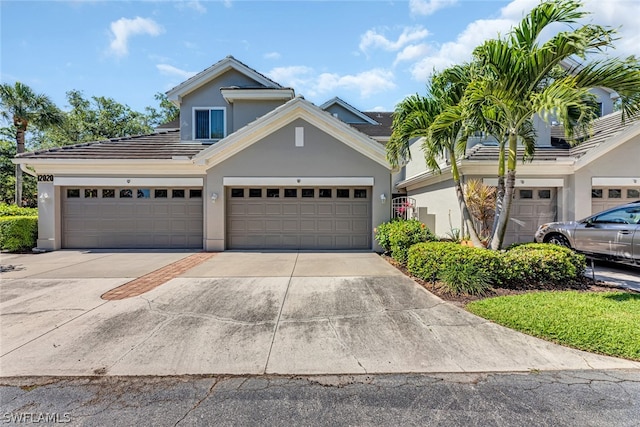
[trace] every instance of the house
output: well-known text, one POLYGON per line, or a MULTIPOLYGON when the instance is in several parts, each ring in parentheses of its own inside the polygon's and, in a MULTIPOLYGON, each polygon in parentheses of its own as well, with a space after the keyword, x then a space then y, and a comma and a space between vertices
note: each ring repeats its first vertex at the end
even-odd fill
MULTIPOLYGON (((620 112, 614 112, 615 92, 601 88, 594 90, 602 116, 596 119, 589 134, 576 137, 579 143, 572 146, 566 142, 562 125, 555 123, 548 125, 537 117, 534 121, 537 132, 536 150, 533 159, 527 162, 520 161, 517 167, 516 190, 504 244, 533 241, 534 233, 540 224, 553 221, 579 220, 599 211, 634 200, 640 200, 640 120, 627 118, 623 123, 620 112)), ((419 140, 411 145, 412 160, 404 166, 404 174, 394 185, 394 191, 400 192, 415 200, 419 219, 429 222, 437 235, 445 235, 453 228, 461 228, 461 217, 449 166, 442 162, 442 174, 428 172, 419 140)), ((497 171, 498 149, 497 142, 490 136, 479 135, 468 140, 465 157, 459 161, 459 169, 465 180, 478 179, 489 185, 497 185, 497 171)), ((517 155, 522 160, 523 151, 517 155)))
POLYGON ((390 135, 390 114, 361 112, 338 98, 317 106, 234 58, 229 56, 168 91, 167 97, 181 109, 179 122, 161 127, 153 134, 86 143, 21 154, 14 161, 22 167, 29 166, 38 176, 39 216, 37 248, 45 250, 68 248, 188 248, 218 251, 233 249, 346 249, 375 250, 374 227, 390 218, 391 172, 383 145, 390 135))

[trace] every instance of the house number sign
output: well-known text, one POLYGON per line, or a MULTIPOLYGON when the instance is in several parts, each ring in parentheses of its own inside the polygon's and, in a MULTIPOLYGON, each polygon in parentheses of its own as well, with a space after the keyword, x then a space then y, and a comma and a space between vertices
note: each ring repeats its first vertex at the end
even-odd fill
POLYGON ((53 182, 54 180, 54 176, 52 175, 37 175, 37 181, 40 182, 53 182))

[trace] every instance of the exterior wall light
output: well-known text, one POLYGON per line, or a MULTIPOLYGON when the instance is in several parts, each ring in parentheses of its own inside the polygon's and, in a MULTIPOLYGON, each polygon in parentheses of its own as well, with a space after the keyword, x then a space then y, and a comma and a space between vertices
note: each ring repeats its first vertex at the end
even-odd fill
POLYGON ((386 196, 384 193, 380 195, 380 200, 383 205, 386 201, 386 196))
POLYGON ((218 198, 218 194, 214 192, 214 193, 211 194, 211 199, 214 204, 218 198))
POLYGON ((41 201, 43 204, 46 203, 49 198, 49 197, 48 193, 44 192, 39 196, 40 203, 41 201))

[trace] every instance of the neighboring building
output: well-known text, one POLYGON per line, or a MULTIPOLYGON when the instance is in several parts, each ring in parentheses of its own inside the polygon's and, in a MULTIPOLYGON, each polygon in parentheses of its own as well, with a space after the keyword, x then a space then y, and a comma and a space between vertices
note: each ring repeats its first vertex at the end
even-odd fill
MULTIPOLYGON (((604 114, 594 122, 592 132, 579 139, 579 143, 571 147, 564 138, 564 129, 558 124, 548 126, 539 119, 535 120, 537 131, 536 153, 531 162, 518 161, 515 198, 512 206, 505 244, 533 241, 534 232, 540 224, 552 221, 579 220, 604 209, 635 200, 640 200, 640 119, 627 119, 623 124, 620 112, 613 112, 614 99, 611 91, 600 89, 594 91, 604 114)), ((405 177, 395 185, 395 190, 415 199, 420 219, 433 223, 436 234, 443 236, 453 228, 461 228, 461 218, 449 167, 443 162, 441 174, 428 173, 418 139, 411 146, 412 160, 404 167, 405 177)), ((498 150, 496 140, 479 136, 469 139, 465 157, 459 161, 460 171, 465 180, 478 179, 489 185, 496 185, 498 150)), ((522 159, 522 151, 517 154, 522 159)))
POLYGON ((336 97, 319 108, 295 94, 294 90, 282 86, 230 56, 222 60, 167 92, 168 98, 180 108, 180 122, 163 125, 154 134, 87 143, 21 154, 14 161, 19 165, 32 167, 38 175, 39 214, 38 248, 45 250, 65 248, 200 248, 211 251, 234 249, 378 249, 373 234, 373 228, 391 217, 391 171, 385 155, 384 144, 390 136, 390 113, 361 112, 336 97))

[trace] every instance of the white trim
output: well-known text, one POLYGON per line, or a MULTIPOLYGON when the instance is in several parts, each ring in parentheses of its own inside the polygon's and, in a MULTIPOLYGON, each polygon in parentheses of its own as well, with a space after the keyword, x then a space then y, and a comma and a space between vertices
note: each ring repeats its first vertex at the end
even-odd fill
POLYGON ((227 102, 232 103, 237 100, 288 100, 293 99, 295 95, 294 90, 290 88, 276 89, 267 88, 265 89, 254 89, 232 88, 221 88, 220 91, 223 97, 227 102))
POLYGON ((592 186, 640 186, 640 177, 592 177, 592 186))
MULTIPOLYGON (((515 187, 564 187, 564 179, 560 178, 522 178, 516 177, 515 187)), ((498 178, 483 178, 483 184, 491 186, 497 186, 498 182, 498 178)))
POLYGON ((374 177, 280 177, 223 177, 223 186, 290 186, 294 187, 307 186, 367 186, 371 187, 374 186, 374 177))
POLYGON ((152 178, 142 177, 128 178, 124 177, 120 178, 110 177, 54 177, 54 186, 104 186, 127 187, 138 187, 142 186, 147 187, 202 187, 204 184, 204 178, 152 178))
POLYGON ((227 118, 226 107, 217 107, 199 106, 201 107, 194 106, 192 109, 192 137, 193 141, 219 141, 227 136, 227 118), (196 117, 195 112, 198 110, 209 110, 209 136, 211 131, 211 121, 210 110, 219 110, 223 111, 223 134, 222 138, 217 139, 207 138, 196 138, 196 117))
POLYGON ((379 125, 379 123, 354 107, 350 105, 340 98, 338 97, 334 97, 318 107, 326 111, 328 107, 329 107, 335 104, 340 106, 346 110, 359 117, 367 123, 374 125, 379 125))

